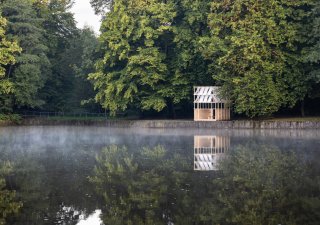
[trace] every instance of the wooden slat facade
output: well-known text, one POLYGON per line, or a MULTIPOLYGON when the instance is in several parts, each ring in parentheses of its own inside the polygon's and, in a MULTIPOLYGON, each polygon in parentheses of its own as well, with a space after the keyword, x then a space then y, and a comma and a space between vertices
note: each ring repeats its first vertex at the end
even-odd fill
POLYGON ((197 121, 217 121, 230 120, 230 103, 228 100, 222 99, 218 96, 219 94, 219 87, 209 86, 208 87, 204 86, 197 86, 199 87, 194 87, 194 120, 197 121))

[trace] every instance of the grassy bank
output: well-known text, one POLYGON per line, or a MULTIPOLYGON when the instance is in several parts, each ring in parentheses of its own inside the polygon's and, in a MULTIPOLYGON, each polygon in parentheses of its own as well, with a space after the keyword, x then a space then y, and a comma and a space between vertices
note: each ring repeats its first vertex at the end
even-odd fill
POLYGON ((11 124, 18 124, 22 121, 22 117, 20 115, 14 114, 8 114, 10 115, 4 114, 0 114, 0 125, 11 124))

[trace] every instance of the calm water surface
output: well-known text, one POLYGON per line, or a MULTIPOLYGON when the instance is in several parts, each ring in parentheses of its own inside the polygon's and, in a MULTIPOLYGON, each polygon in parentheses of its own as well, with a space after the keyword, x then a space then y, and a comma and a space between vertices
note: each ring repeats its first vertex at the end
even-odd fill
POLYGON ((201 130, 173 129, 169 130, 155 129, 118 129, 98 127, 75 127, 0 127, 0 181, 6 181, 0 188, 0 194, 8 198, 0 198, 0 210, 5 211, 10 205, 20 209, 17 214, 0 215, 0 222, 5 219, 8 225, 24 225, 75 224, 79 225, 122 224, 271 224, 320 224, 320 130, 201 130), (15 191, 15 196, 7 194, 15 191))

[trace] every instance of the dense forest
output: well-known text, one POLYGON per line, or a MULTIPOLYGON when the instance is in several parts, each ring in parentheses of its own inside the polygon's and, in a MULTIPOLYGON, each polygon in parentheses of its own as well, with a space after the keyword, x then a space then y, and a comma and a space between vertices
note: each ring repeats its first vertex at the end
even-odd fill
POLYGON ((103 16, 99 37, 89 28, 78 29, 71 10, 73 0, 0 0, 0 114, 20 113, 24 111, 77 112, 108 112, 112 115, 122 112, 144 116, 192 116, 193 86, 200 85, 214 85, 221 86, 221 95, 232 100, 234 113, 251 117, 269 116, 273 114, 303 114, 314 115, 320 112, 320 0, 127 0, 90 0, 91 4, 97 14, 103 16))
POLYGON ((73 15, 69 10, 72 5, 70 1, 53 0, 49 1, 35 0, 1 0, 1 47, 0 112, 4 113, 17 112, 25 110, 66 111, 89 110, 99 110, 98 106, 93 104, 81 105, 81 101, 92 98, 95 94, 91 84, 87 79, 87 75, 93 71, 95 53, 99 42, 93 32, 88 27, 81 30, 77 28, 73 15))

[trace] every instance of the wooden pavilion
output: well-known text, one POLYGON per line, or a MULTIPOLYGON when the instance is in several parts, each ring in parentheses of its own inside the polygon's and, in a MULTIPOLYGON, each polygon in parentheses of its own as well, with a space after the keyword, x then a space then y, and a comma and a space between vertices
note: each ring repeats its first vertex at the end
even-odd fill
POLYGON ((218 169, 218 165, 221 160, 225 157, 225 153, 229 150, 230 146, 230 137, 224 136, 195 136, 194 139, 194 170, 201 171, 219 170, 218 169))
POLYGON ((230 101, 223 99, 219 97, 219 87, 213 86, 198 86, 194 88, 194 121, 215 121, 230 120, 230 101))

